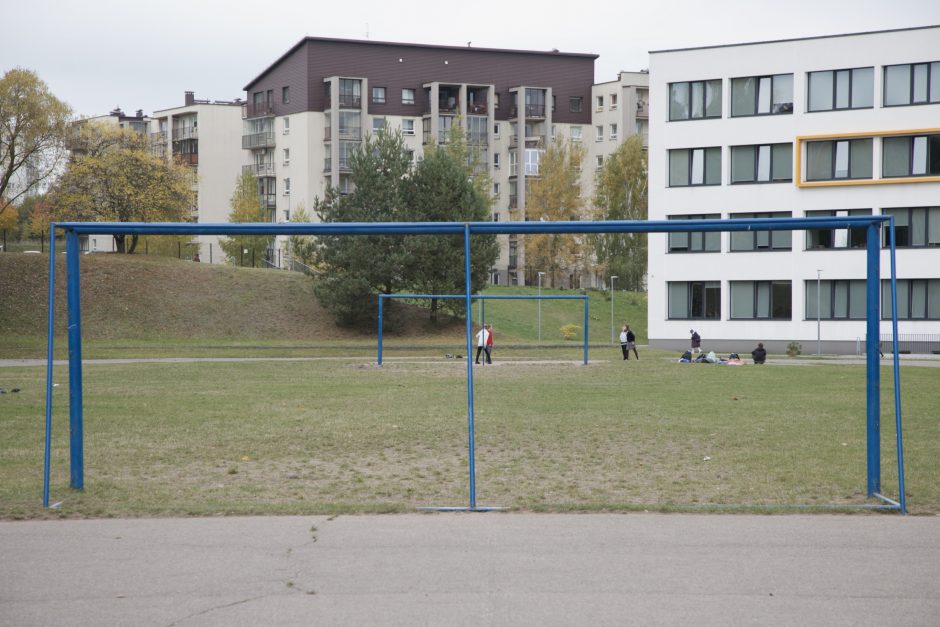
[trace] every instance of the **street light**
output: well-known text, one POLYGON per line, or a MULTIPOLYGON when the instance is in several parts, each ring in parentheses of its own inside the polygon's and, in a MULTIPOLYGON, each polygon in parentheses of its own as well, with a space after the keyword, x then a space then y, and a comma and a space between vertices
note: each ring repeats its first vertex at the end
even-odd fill
POLYGON ((538 342, 541 343, 541 284, 542 276, 546 273, 542 272, 538 272, 538 294, 539 298, 537 302, 538 302, 538 342))
POLYGON ((821 300, 820 277, 822 269, 817 269, 817 355, 821 355, 820 344, 821 333, 820 332, 821 306, 821 300))
POLYGON ((614 280, 620 277, 616 275, 612 275, 610 278, 610 285, 611 307, 611 344, 614 344, 615 337, 614 324, 614 280))

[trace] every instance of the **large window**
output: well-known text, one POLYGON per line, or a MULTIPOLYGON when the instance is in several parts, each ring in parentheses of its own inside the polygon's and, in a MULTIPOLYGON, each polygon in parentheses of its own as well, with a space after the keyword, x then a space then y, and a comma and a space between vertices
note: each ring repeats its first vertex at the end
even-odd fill
POLYGON ((668 282, 668 319, 720 319, 721 287, 719 281, 709 281, 705 282, 668 282))
MULTIPOLYGON (((940 246, 940 207, 914 207, 912 208, 897 208, 883 209, 882 214, 895 216, 896 247, 935 247, 940 246)), ((885 248, 890 246, 890 229, 886 227, 882 229, 884 233, 883 240, 885 248)))
POLYGON ((779 74, 771 76, 761 76, 737 78, 732 79, 731 115, 734 117, 741 116, 784 114, 791 114, 793 110, 793 74, 779 74))
POLYGON ((715 118, 721 118, 722 83, 720 79, 713 80, 673 83, 669 84, 669 121, 694 119, 715 118))
POLYGON ((402 104, 409 105, 415 105, 415 89, 411 88, 404 88, 401 90, 402 100, 402 104))
MULTIPOLYGON (((940 319, 940 279, 897 279, 897 291, 898 319, 909 320, 928 319, 935 320, 940 319)), ((890 281, 882 280, 882 319, 891 319, 892 315, 890 281)))
MULTIPOLYGON (((865 248, 867 244, 867 227, 858 227, 850 229, 814 229, 805 231, 806 250, 858 248, 865 248)), ((871 209, 851 209, 849 210, 829 210, 807 211, 804 217, 822 217, 872 215, 871 209)))
POLYGON ((885 66, 884 71, 884 93, 883 102, 884 106, 899 106, 917 104, 936 103, 940 102, 940 61, 935 62, 885 66))
POLYGON ((873 77, 874 71, 872 67, 829 71, 810 72, 808 76, 808 111, 825 111, 843 109, 868 108, 873 107, 874 88, 873 77))
POLYGON ((810 320, 817 319, 817 310, 819 318, 828 320, 839 319, 866 319, 866 280, 808 280, 804 282, 805 292, 805 319, 810 320))
POLYGON ((763 183, 792 181, 792 143, 780 143, 731 147, 731 183, 763 183))
MULTIPOLYGON (((732 231, 730 235, 730 248, 731 252, 752 251, 783 250, 791 249, 792 232, 788 230, 760 230, 756 231, 732 231)), ((791 218, 791 212, 774 212, 772 213, 736 213, 729 215, 729 218, 736 219, 773 218, 791 218)))
POLYGON ((872 147, 873 143, 870 137, 860 139, 851 139, 807 142, 806 150, 807 158, 806 177, 807 181, 822 180, 855 179, 872 179, 872 147))
POLYGON ((731 319, 759 319, 790 320, 792 316, 791 310, 792 288, 790 281, 731 281, 730 285, 731 297, 731 319))
POLYGON ((882 141, 883 152, 882 177, 932 176, 940 175, 940 135, 922 135, 918 136, 906 136, 884 137, 882 141))
POLYGON ((583 101, 582 97, 569 97, 569 108, 570 112, 577 113, 581 113, 582 111, 583 101))
POLYGON ((357 79, 339 79, 339 102, 341 107, 348 107, 357 108, 361 106, 361 81, 357 79))
POLYGON ((721 185, 721 147, 710 147, 708 148, 678 149, 669 151, 669 187, 705 185, 721 185))
MULTIPOLYGON (((720 252, 721 232, 672 232, 668 234, 668 249, 669 253, 682 252, 720 252)), ((719 219, 721 214, 703 214, 701 215, 683 215, 667 216, 668 220, 686 220, 719 219)))

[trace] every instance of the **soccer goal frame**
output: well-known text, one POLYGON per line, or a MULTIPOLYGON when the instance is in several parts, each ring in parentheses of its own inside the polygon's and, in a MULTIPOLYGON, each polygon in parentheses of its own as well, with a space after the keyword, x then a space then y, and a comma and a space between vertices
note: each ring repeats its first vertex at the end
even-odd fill
MULTIPOLYGON (((476 294, 471 299, 480 301, 480 325, 485 324, 485 301, 490 300, 534 300, 540 302, 544 300, 583 300, 583 361, 584 365, 588 364, 589 297, 585 295, 486 295, 476 294)), ((379 366, 383 364, 383 323, 384 301, 391 299, 465 299, 465 295, 399 294, 378 294, 378 301, 377 362, 379 366)))
MULTIPOLYGON (((861 507, 896 510, 906 514, 898 343, 895 229, 894 216, 872 215, 805 218, 769 218, 644 221, 479 222, 311 223, 222 223, 218 224, 164 223, 76 222, 53 223, 50 229, 47 363, 43 505, 49 507, 55 303, 55 274, 56 230, 64 232, 66 251, 68 331, 70 488, 84 490, 82 358, 80 286, 80 235, 96 234, 269 236, 284 235, 415 235, 462 236, 464 245, 465 305, 467 355, 472 351, 471 235, 590 234, 750 231, 761 230, 866 229, 866 446, 867 496, 881 500, 881 504, 861 507), (898 499, 894 500, 881 494, 880 393, 880 354, 879 350, 881 231, 886 225, 889 230, 891 312, 898 482, 898 499)), ((477 506, 475 480, 473 363, 467 359, 467 390, 469 489, 469 506, 441 507, 432 509, 483 511, 495 508, 477 506)))

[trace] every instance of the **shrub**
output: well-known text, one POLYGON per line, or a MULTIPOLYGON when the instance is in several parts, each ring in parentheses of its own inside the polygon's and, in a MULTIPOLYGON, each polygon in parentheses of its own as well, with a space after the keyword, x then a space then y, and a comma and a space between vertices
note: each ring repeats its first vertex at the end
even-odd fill
POLYGON ((566 324, 560 328, 560 332, 564 340, 571 340, 576 339, 580 336, 581 332, 581 327, 577 325, 573 324, 566 324))
POLYGON ((786 352, 789 357, 795 357, 801 354, 802 350, 801 343, 794 341, 790 341, 787 346, 786 352))

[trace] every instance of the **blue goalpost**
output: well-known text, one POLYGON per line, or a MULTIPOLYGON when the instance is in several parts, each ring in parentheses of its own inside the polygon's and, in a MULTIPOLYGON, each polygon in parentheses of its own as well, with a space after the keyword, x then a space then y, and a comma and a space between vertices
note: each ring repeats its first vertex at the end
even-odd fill
MULTIPOLYGON (((583 364, 588 365, 588 334, 589 316, 588 311, 589 297, 585 295, 548 295, 542 296, 520 295, 478 295, 472 295, 472 299, 480 301, 481 307, 480 324, 485 324, 485 312, 484 305, 487 300, 583 300, 583 364)), ((378 294, 378 335, 377 361, 378 365, 383 365, 383 321, 384 301, 390 299, 465 299, 464 295, 399 294, 378 294)))
MULTIPOLYGON (((76 490, 84 489, 82 364, 79 235, 95 234, 180 235, 315 235, 437 235, 462 236, 464 244, 465 293, 456 297, 465 301, 467 354, 471 355, 473 339, 471 309, 474 296, 471 292, 470 237, 475 234, 600 234, 835 229, 865 228, 867 236, 866 291, 866 439, 867 495, 884 503, 865 507, 896 510, 906 514, 899 370, 895 240, 893 215, 809 217, 720 220, 509 222, 314 223, 235 223, 213 224, 175 223, 115 223, 69 222, 52 224, 50 231, 49 286, 43 506, 49 507, 54 337, 56 228, 65 233, 66 247, 68 332, 70 487, 76 490), (898 485, 898 500, 891 499, 881 493, 879 305, 880 301, 880 231, 886 225, 890 233, 890 283, 893 343, 893 365, 898 485)), ((473 364, 468 358, 466 370, 469 477, 469 506, 432 508, 450 510, 486 511, 495 508, 477 506, 475 481, 473 364)))

